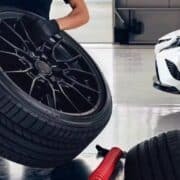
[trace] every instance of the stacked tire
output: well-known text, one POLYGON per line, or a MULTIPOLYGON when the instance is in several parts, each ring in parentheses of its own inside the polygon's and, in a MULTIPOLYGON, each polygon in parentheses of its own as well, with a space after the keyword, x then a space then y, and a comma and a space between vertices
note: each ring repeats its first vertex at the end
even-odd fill
POLYGON ((153 138, 148 141, 144 142, 140 144, 135 147, 128 153, 126 161, 126 175, 125 179, 128 180, 134 180, 132 179, 141 180, 179 180, 180 178, 179 166, 180 162, 180 131, 174 131, 166 133, 165 133, 153 138))

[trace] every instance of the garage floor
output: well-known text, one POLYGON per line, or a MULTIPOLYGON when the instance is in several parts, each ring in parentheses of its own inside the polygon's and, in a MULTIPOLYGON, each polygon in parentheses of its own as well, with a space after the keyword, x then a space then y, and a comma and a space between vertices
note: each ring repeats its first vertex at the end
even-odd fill
MULTIPOLYGON (((139 47, 134 46, 128 47, 119 47, 119 46, 95 44, 89 45, 83 45, 99 65, 109 83, 112 92, 114 103, 113 113, 109 124, 96 140, 74 161, 63 168, 49 169, 45 170, 28 168, 2 159, 0 161, 0 180, 77 180, 86 180, 89 174, 99 163, 101 159, 96 158, 95 144, 100 144, 105 147, 109 148, 116 145, 121 147, 127 150, 138 143, 148 138, 161 132, 173 129, 176 129, 180 127, 180 123, 179 119, 180 113, 180 108, 179 104, 180 100, 178 96, 165 93, 156 90, 152 88, 152 77, 154 73, 154 66, 153 47, 139 47)), ((116 173, 112 179, 123 180, 123 173, 121 170, 122 165, 120 163, 116 173)))

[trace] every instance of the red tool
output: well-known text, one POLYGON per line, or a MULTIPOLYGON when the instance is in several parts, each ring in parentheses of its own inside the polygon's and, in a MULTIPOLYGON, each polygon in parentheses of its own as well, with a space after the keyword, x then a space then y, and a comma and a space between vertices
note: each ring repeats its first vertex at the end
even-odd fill
POLYGON ((124 157, 126 153, 124 152, 119 148, 115 147, 113 148, 109 151, 99 146, 96 146, 97 149, 100 155, 105 156, 105 158, 104 159, 97 169, 90 175, 89 180, 109 180, 113 173, 120 159, 124 157))

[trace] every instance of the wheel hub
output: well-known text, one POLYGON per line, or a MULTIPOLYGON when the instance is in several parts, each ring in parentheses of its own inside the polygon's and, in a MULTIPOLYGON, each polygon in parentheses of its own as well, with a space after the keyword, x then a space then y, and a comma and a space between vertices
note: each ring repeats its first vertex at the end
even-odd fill
POLYGON ((38 61, 35 62, 35 66, 37 70, 38 70, 40 74, 46 75, 50 75, 52 73, 52 69, 51 68, 46 62, 38 60, 38 61))

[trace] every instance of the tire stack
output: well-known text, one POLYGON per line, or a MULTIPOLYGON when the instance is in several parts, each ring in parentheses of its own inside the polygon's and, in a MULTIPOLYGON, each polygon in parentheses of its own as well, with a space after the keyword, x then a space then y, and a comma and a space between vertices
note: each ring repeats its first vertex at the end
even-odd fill
POLYGON ((170 131, 172 132, 164 133, 157 137, 155 137, 138 145, 131 150, 129 152, 127 156, 125 168, 125 180, 179 180, 180 178, 180 173, 179 169, 180 161, 180 131, 170 131))

